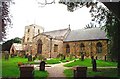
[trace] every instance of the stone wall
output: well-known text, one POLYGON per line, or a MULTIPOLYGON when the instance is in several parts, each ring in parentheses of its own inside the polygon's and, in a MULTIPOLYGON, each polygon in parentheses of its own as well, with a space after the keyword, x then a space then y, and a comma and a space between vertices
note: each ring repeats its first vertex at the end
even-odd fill
POLYGON ((24 44, 30 43, 28 42, 33 42, 33 37, 39 34, 39 33, 43 33, 44 30, 43 27, 36 25, 33 24, 25 27, 24 36, 24 40, 23 38, 24 44), (29 31, 28 32, 28 30, 29 30, 29 31))
POLYGON ((49 36, 41 34, 40 34, 33 39, 32 48, 32 54, 36 54, 37 52, 37 48, 38 44, 37 41, 40 40, 42 41, 42 55, 46 57, 50 57, 51 54, 51 57, 56 57, 58 54, 63 52, 63 41, 62 40, 52 39, 52 43, 51 44, 50 37, 49 36), (56 52, 54 52, 54 44, 58 45, 58 51, 56 52))
POLYGON ((51 57, 57 57, 58 54, 63 53, 63 41, 61 40, 53 39, 52 42, 52 48, 51 57), (54 45, 58 45, 58 51, 56 53, 54 50, 54 45))
POLYGON ((108 43, 107 45, 107 40, 95 40, 93 41, 83 41, 69 42, 64 42, 64 46, 63 50, 65 55, 67 54, 66 51, 66 45, 69 44, 70 48, 70 54, 74 54, 75 55, 80 56, 81 51, 80 44, 83 43, 85 47, 84 51, 82 52, 84 52, 86 57, 91 57, 92 54, 95 58, 97 56, 98 59, 104 59, 104 56, 107 55, 108 45, 107 47, 108 43), (97 51, 96 46, 96 45, 99 41, 102 45, 102 53, 97 53, 96 49, 97 51), (92 46, 91 44, 92 42, 92 46), (92 53, 91 54, 91 52, 92 52, 92 53))

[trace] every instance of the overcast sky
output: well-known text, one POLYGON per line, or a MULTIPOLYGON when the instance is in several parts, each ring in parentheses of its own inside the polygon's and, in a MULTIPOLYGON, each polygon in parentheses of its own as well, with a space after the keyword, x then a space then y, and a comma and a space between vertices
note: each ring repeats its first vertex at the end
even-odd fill
MULTIPOLYGON (((67 28, 70 23, 70 26, 72 30, 84 28, 86 24, 90 23, 91 19, 91 14, 90 16, 89 9, 85 7, 84 7, 73 12, 71 12, 67 11, 67 6, 62 4, 58 4, 57 0, 55 4, 46 5, 45 7, 41 7, 37 4, 36 0, 15 0, 15 5, 12 5, 10 10, 13 17, 12 20, 13 25, 12 28, 8 29, 7 32, 8 33, 7 36, 7 40, 10 39, 17 37, 18 37, 22 38, 24 35, 24 30, 25 26, 33 24, 39 25, 43 27, 44 27, 45 32, 46 31, 50 31, 54 30, 67 28)), ((47 1, 51 1, 53 0, 49 0, 47 1)), ((40 0, 43 1, 45 0, 40 0)))

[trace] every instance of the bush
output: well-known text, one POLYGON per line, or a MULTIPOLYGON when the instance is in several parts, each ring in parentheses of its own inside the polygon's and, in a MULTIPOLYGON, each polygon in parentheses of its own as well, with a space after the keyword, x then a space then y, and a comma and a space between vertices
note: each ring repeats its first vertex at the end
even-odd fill
POLYGON ((18 65, 19 67, 24 64, 22 62, 18 62, 18 65))
POLYGON ((40 60, 44 60, 45 58, 43 55, 39 54, 37 58, 40 60))
POLYGON ((65 55, 60 53, 57 55, 57 58, 61 58, 61 60, 65 60, 65 55))

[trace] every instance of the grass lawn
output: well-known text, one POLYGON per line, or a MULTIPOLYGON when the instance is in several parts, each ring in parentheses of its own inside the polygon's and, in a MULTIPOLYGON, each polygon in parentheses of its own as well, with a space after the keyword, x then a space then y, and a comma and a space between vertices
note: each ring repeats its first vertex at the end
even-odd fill
MULTIPOLYGON (((103 68, 105 69, 98 69, 98 72, 93 72, 92 69, 87 69, 87 77, 101 76, 104 77, 117 77, 117 69, 107 69, 103 68)), ((69 77, 74 77, 74 73, 72 69, 66 69, 65 68, 64 73, 66 76, 67 77, 71 79, 73 79, 69 77)))
MULTIPOLYGON (((92 64, 91 59, 85 59, 84 61, 78 60, 77 60, 74 62, 69 63, 64 65, 66 67, 80 66, 92 67, 90 66, 92 66, 91 62, 92 64)), ((110 62, 101 60, 97 60, 96 63, 97 63, 97 67, 117 67, 117 63, 115 62, 110 62)))
POLYGON ((60 63, 60 60, 62 59, 58 58, 53 58, 49 60, 44 61, 48 64, 56 64, 60 63))
POLYGON ((49 60, 46 60, 46 63, 49 64, 57 64, 63 62, 63 63, 67 61, 71 61, 75 59, 75 58, 70 59, 69 57, 65 57, 67 58, 65 60, 61 60, 61 58, 53 58, 49 60))
POLYGON ((61 62, 65 63, 66 61, 70 61, 75 60, 75 58, 71 58, 71 59, 68 57, 67 56, 65 60, 61 60, 61 62))
MULTIPOLYGON (((20 72, 17 64, 19 62, 27 63, 28 60, 25 58, 16 57, 14 58, 9 58, 9 60, 6 60, 2 59, 2 77, 19 77, 20 76, 20 72)), ((44 72, 42 71, 35 70, 34 73, 34 77, 47 77, 48 75, 48 74, 45 70, 44 72)))

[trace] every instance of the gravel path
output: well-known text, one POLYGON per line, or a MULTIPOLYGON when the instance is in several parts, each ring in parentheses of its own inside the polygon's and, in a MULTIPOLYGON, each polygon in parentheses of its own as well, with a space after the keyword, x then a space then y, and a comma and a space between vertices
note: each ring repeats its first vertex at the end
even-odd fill
POLYGON ((47 70, 49 74, 48 79, 51 79, 52 77, 56 78, 54 77, 58 78, 58 77, 63 79, 64 78, 65 79, 65 76, 63 72, 65 71, 63 70, 67 68, 62 65, 69 63, 74 61, 69 61, 71 62, 61 63, 57 64, 51 67, 47 67, 46 70, 47 70))
MULTIPOLYGON (((68 69, 73 67, 65 67, 62 65, 69 63, 73 62, 74 61, 69 61, 71 62, 62 63, 49 65, 48 63, 45 68, 45 71, 46 69, 49 74, 47 79, 66 79, 64 73, 63 74, 64 70, 64 69, 68 69)), ((96 67, 99 68, 118 68, 116 67, 96 67)), ((34 65, 36 68, 38 71, 39 67, 36 67, 37 66, 39 66, 37 65, 36 66, 35 65, 34 65)), ((87 68, 91 68, 93 67, 89 67, 87 68)))

